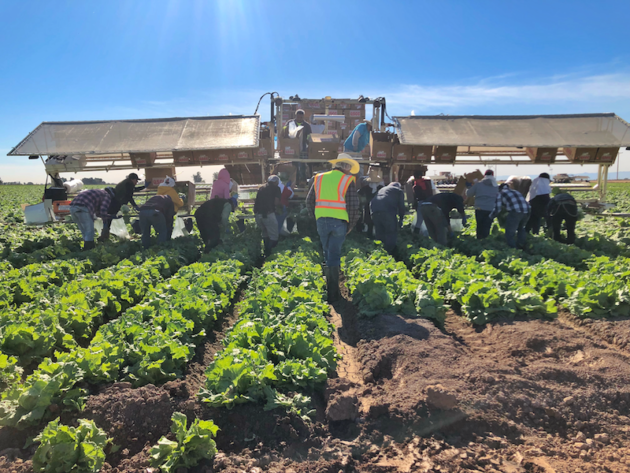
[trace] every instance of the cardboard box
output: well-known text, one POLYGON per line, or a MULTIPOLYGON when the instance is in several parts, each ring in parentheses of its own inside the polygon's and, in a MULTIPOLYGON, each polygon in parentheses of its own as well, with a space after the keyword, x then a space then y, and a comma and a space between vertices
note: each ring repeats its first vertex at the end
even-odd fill
POLYGON ((147 187, 152 188, 156 188, 159 184, 163 182, 167 176, 175 178, 176 176, 176 167, 152 167, 145 170, 145 180, 147 187))
POLYGON ((269 136, 268 138, 261 138, 259 141, 259 148, 253 150, 253 158, 274 158, 273 141, 269 136))
POLYGON ((535 148, 527 147, 526 152, 530 159, 536 163, 554 163, 557 155, 558 148, 546 148, 538 147, 540 148, 535 148))
POLYGON ((298 159, 300 155, 301 143, 301 138, 292 138, 294 139, 287 138, 283 138, 279 140, 279 146, 278 148, 281 158, 298 159))
POLYGON ((457 146, 435 146, 435 163, 451 163, 455 162, 457 150, 457 146))
POLYGON ((595 161, 598 149, 596 148, 563 148, 564 153, 571 162, 579 163, 590 162, 595 161))
POLYGON ((226 150, 213 150, 213 162, 220 164, 230 162, 235 160, 236 154, 235 150, 231 149, 226 150))
POLYGON ((197 151, 193 151, 193 161, 201 165, 209 164, 213 162, 214 158, 213 159, 214 150, 199 150, 197 151))
POLYGON ((361 110, 351 109, 345 112, 346 116, 353 119, 362 119, 365 117, 365 113, 361 110))
POLYGON ((430 162, 433 152, 433 146, 414 146, 412 153, 412 161, 423 162, 423 163, 430 162))
POLYGON ((287 163, 277 164, 273 170, 272 174, 280 175, 281 173, 286 175, 287 179, 283 179, 284 184, 289 180, 295 183, 297 174, 297 166, 287 163))
POLYGON ((311 134, 309 139, 308 152, 308 159, 335 159, 331 156, 337 155, 340 141, 336 134, 311 134))
POLYGON ((188 165, 193 163, 193 151, 174 151, 173 153, 174 165, 188 165))
POLYGON ((388 161, 392 156, 392 146, 393 146, 391 133, 386 132, 372 132, 370 138, 370 147, 372 160, 381 161, 388 161))
POLYGON ((157 153, 153 152, 148 153, 130 153, 130 157, 132 162, 134 166, 138 168, 142 168, 149 167, 153 165, 157 157, 157 153))
POLYGON ((413 152, 413 146, 409 145, 394 144, 392 152, 392 156, 394 160, 398 162, 410 162, 412 158, 413 152))
POLYGON ((597 152, 596 158, 595 158, 597 162, 608 163, 612 164, 616 159, 620 148, 599 148, 597 152))

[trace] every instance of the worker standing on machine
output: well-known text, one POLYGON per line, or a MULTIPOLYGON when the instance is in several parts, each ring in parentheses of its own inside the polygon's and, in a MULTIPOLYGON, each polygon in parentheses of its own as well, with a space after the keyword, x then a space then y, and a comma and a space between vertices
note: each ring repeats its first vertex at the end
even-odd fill
POLYGON ((305 113, 303 109, 298 109, 295 113, 295 118, 288 121, 286 125, 283 128, 284 137, 289 139, 291 130, 294 126, 297 130, 298 127, 304 127, 299 131, 297 133, 297 137, 300 137, 301 148, 301 152, 306 152, 307 150, 309 136, 312 134, 312 130, 311 126, 305 119, 305 113))
POLYGON ((116 185, 115 190, 116 199, 120 204, 121 206, 130 203, 136 211, 139 208, 134 199, 134 193, 142 190, 146 188, 146 186, 137 186, 140 177, 135 173, 130 173, 125 179, 116 185))
POLYGON ((370 133, 372 129, 372 123, 366 119, 359 123, 350 134, 344 143, 344 153, 361 153, 365 147, 369 144, 370 137, 370 133))
POLYGON ((359 201, 356 189, 356 178, 352 175, 358 173, 360 169, 360 164, 347 154, 341 153, 337 159, 329 161, 334 166, 331 171, 317 174, 307 196, 307 207, 310 214, 316 218, 317 230, 321 240, 326 265, 325 270, 329 303, 340 299, 339 280, 341 249, 346 236, 355 225, 359 217, 359 201))
POLYGON ((82 234, 83 240, 83 250, 89 250, 95 248, 94 237, 95 237, 94 220, 98 217, 102 218, 103 222, 103 228, 101 237, 105 236, 109 237, 109 223, 111 220, 111 213, 112 209, 116 209, 116 213, 121 206, 116 200, 114 188, 109 187, 105 189, 91 189, 83 191, 76 196, 71 203, 70 210, 73 221, 76 222, 82 234))

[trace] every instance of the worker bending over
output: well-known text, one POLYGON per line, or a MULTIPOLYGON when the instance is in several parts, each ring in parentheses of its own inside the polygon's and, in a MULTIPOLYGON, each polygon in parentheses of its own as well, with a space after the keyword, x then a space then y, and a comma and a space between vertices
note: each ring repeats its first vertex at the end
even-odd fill
POLYGON ((517 190, 511 188, 506 182, 499 186, 499 191, 496 199, 495 206, 490 216, 491 219, 499 215, 504 207, 507 212, 507 217, 505 223, 505 235, 508 246, 515 248, 524 248, 526 243, 527 234, 525 227, 529 219, 530 213, 530 206, 522 193, 517 190))
POLYGON ((168 195, 171 199, 174 205, 174 209, 175 215, 184 205, 182 198, 178 194, 174 188, 176 182, 174 178, 167 176, 164 181, 158 185, 157 195, 168 195))
POLYGON ((361 153, 365 147, 369 144, 370 134, 372 127, 372 123, 366 119, 355 127, 344 143, 344 153, 361 153))
POLYGON ((222 215, 224 207, 228 201, 222 198, 216 197, 205 202, 196 210, 194 214, 200 234, 201 238, 205 245, 204 250, 206 253, 216 246, 221 243, 221 233, 220 226, 222 219, 222 215))
POLYGON ((95 249, 94 236, 95 238, 94 220, 99 217, 103 220, 103 228, 101 236, 105 236, 109 237, 109 225, 111 221, 111 217, 117 213, 120 207, 119 203, 115 197, 115 192, 113 188, 109 187, 103 190, 101 189, 91 189, 83 191, 76 196, 71 203, 70 208, 72 218, 77 224, 82 234, 83 240, 83 250, 95 249))
POLYGON ((382 240, 385 250, 392 254, 396 248, 398 227, 402 227, 404 215, 406 211, 405 204, 405 199, 401 184, 397 182, 393 182, 386 186, 380 189, 370 203, 371 216, 375 227, 376 235, 376 239, 382 240))
POLYGON ((174 205, 173 201, 169 195, 155 195, 139 208, 139 220, 141 232, 141 240, 144 249, 150 248, 151 238, 151 229, 154 228, 157 234, 157 239, 158 243, 163 243, 171 239, 173 228, 173 221, 175 213, 174 205))
POLYGON ((266 184, 258 189, 254 206, 254 211, 256 222, 262 232, 265 252, 268 255, 272 249, 277 245, 279 237, 278 222, 276 215, 276 209, 280 204, 281 193, 279 185, 281 179, 276 175, 270 175, 266 184))
POLYGON ((139 208, 133 197, 135 192, 140 191, 146 188, 146 186, 137 186, 140 177, 135 173, 130 173, 125 179, 116 185, 115 190, 115 196, 121 206, 130 203, 136 211, 139 208))
POLYGON ((317 174, 307 196, 307 207, 311 215, 316 218, 317 230, 323 247, 328 297, 329 303, 340 299, 341 295, 339 289, 339 275, 341 255, 341 249, 346 236, 356 223, 359 217, 359 202, 356 190, 356 178, 351 174, 357 174, 361 166, 347 154, 340 154, 338 159, 329 161, 334 166, 331 171, 317 174))
POLYGON ((575 229, 578 216, 578 207, 574 197, 567 193, 560 193, 555 196, 549 201, 547 209, 547 216, 549 225, 553 230, 553 236, 554 240, 564 243, 571 244, 575 244, 575 229), (561 230, 563 221, 565 224, 568 238, 564 239, 561 234, 561 230))
POLYGON ((464 208, 463 196, 453 193, 441 193, 433 196, 418 205, 427 228, 430 238, 440 244, 446 246, 448 241, 448 237, 452 232, 450 221, 450 212, 454 209, 458 211, 462 219, 463 226, 467 224, 464 208))

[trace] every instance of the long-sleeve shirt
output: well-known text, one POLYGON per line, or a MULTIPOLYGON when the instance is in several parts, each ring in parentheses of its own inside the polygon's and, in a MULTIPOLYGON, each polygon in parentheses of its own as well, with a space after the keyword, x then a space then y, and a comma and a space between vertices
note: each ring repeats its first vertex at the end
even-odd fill
POLYGON ((402 218, 406 213, 404 193, 400 185, 396 186, 391 184, 384 187, 379 190, 371 201, 370 206, 371 213, 382 212, 386 212, 392 214, 397 214, 402 218))
MULTIPOLYGON (((346 210, 348 214, 349 221, 348 224, 348 228, 354 228, 359 218, 359 200, 356 188, 355 183, 351 182, 348 186, 345 197, 346 205, 346 210)), ((312 184, 307 197, 306 205, 309 212, 312 217, 315 218, 316 194, 312 184)))
POLYGON ((94 218, 101 217, 104 221, 108 214, 108 210, 112 200, 111 196, 107 191, 99 189, 90 189, 79 193, 70 204, 86 207, 94 218))
POLYGON ((157 195, 152 197, 144 204, 140 208, 140 210, 156 210, 160 212, 164 215, 167 224, 167 228, 172 228, 174 215, 175 214, 173 201, 170 196, 166 195, 157 195))
POLYGON ((474 205, 476 209, 487 211, 492 211, 494 208, 496 199, 498 192, 498 188, 493 183, 491 179, 485 178, 474 184, 466 193, 467 197, 475 197, 474 205))
POLYGON ((505 188, 499 192, 496 198, 494 210, 492 212, 490 216, 493 217, 497 216, 501 211, 503 207, 509 212, 526 213, 530 212, 530 206, 523 195, 517 191, 509 188, 505 188))
POLYGON ((451 210, 456 209, 462 216, 462 220, 463 224, 466 224, 466 216, 465 214, 463 197, 457 194, 449 192, 437 194, 429 198, 426 202, 430 202, 440 207, 445 216, 447 222, 450 222, 450 214, 451 210))
POLYGON ((134 198, 133 199, 134 192, 143 190, 146 186, 135 186, 132 181, 128 177, 116 185, 115 190, 115 194, 118 201, 123 205, 130 203, 136 208, 136 204, 134 198))
POLYGON ((173 201, 175 214, 183 207, 184 203, 177 193, 173 187, 167 186, 159 186, 157 191, 157 195, 168 195, 171 199, 173 201))

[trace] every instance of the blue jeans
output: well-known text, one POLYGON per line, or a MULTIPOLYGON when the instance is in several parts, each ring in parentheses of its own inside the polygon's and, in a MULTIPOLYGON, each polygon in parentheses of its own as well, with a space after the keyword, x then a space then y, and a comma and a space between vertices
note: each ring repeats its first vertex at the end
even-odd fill
POLYGON ((505 233, 508 246, 515 248, 517 247, 522 248, 525 246, 527 235, 526 229, 525 228, 530 216, 529 212, 524 213, 516 212, 508 212, 505 224, 505 233))
POLYGON ((375 238, 382 241, 386 251, 391 252, 396 247, 397 241, 398 222, 396 213, 386 212, 376 212, 371 215, 375 231, 375 238))
POLYGON ((142 244, 145 249, 150 246, 151 228, 155 228, 158 238, 158 243, 166 242, 168 238, 168 231, 165 216, 159 211, 151 209, 140 210, 139 217, 140 226, 142 237, 141 235, 142 244))
POLYGON ((282 205, 284 206, 281 206, 282 210, 282 214, 276 214, 276 216, 278 223, 278 233, 279 235, 281 231, 285 220, 288 215, 288 210, 287 206, 282 205))
POLYGON ((489 236, 491 229, 493 218, 490 217, 491 211, 487 210, 475 209, 476 227, 476 235, 477 239, 483 239, 489 236))
POLYGON ((95 237, 94 220, 92 215, 86 206, 78 205, 71 205, 70 210, 73 221, 77 223, 77 225, 83 236, 83 241, 89 242, 93 242, 95 237))
POLYGON ((346 236, 348 226, 348 222, 339 219, 327 217, 322 217, 317 219, 317 230, 320 237, 324 253, 324 258, 328 267, 340 267, 341 249, 346 236))

